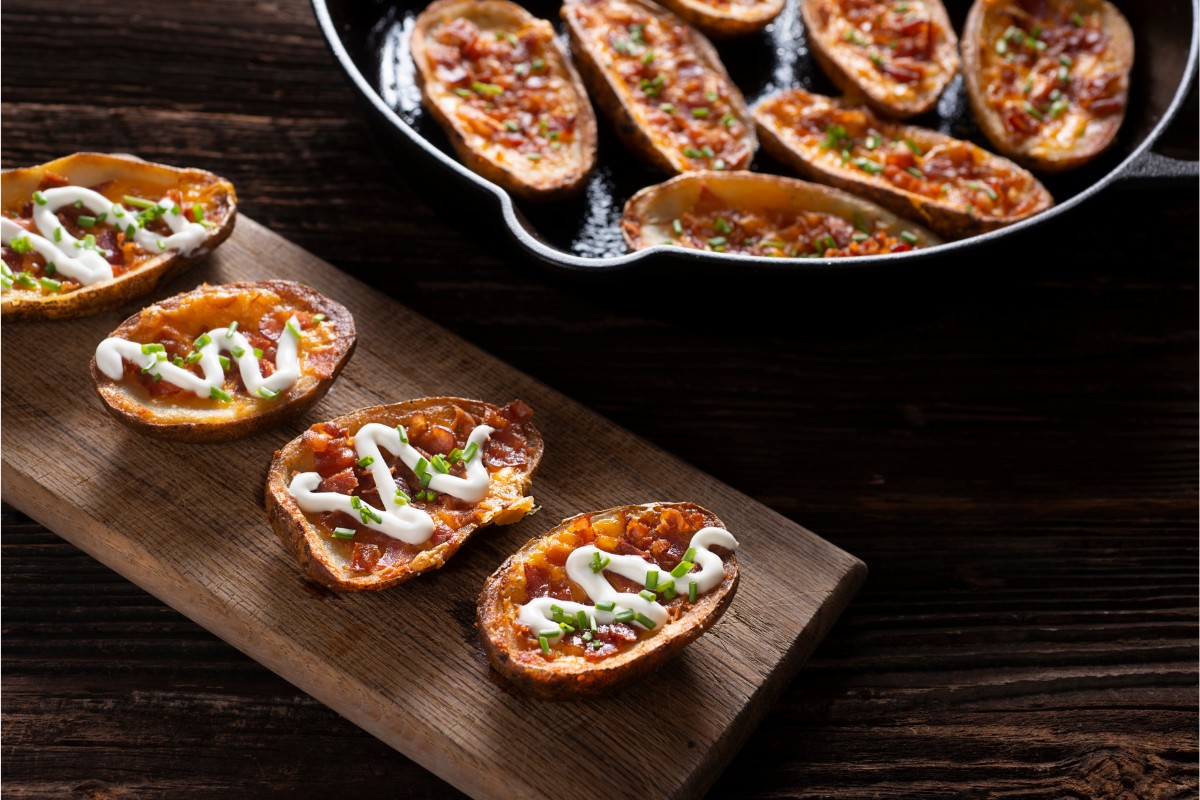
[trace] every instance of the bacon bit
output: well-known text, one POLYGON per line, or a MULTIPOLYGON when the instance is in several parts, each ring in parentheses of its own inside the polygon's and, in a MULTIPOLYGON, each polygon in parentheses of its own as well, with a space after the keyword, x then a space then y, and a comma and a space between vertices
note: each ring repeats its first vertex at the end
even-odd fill
POLYGON ((259 334, 272 343, 276 343, 285 327, 287 319, 281 319, 275 315, 265 315, 260 321, 258 330, 259 334))
POLYGON ((648 546, 651 540, 649 535, 650 531, 648 526, 638 520, 631 520, 628 524, 623 538, 631 544, 643 550, 648 546))
POLYGON ((57 188, 70 185, 70 181, 66 178, 58 174, 51 171, 46 171, 43 175, 39 186, 39 190, 44 190, 53 188, 57 188))
POLYGON ((528 421, 532 418, 534 412, 530 406, 521 400, 517 399, 510 402, 500 410, 500 414, 512 422, 517 423, 528 421))
POLYGON ((455 418, 451 425, 451 429, 458 438, 463 441, 469 436, 476 426, 476 421, 472 416, 457 406, 454 406, 455 418))
POLYGON ((453 433, 446 428, 432 424, 419 433, 414 433, 410 428, 409 436, 413 444, 431 454, 447 454, 457 446, 457 442, 453 433))
POLYGON ((494 432, 489 440, 485 454, 486 461, 493 466, 520 466, 527 463, 527 441, 524 435, 514 427, 510 427, 494 432))
POLYGON ((357 461, 357 455, 352 448, 337 444, 332 444, 323 451, 314 453, 314 469, 324 478, 355 465, 357 461))
POLYGON ((353 548, 353 553, 351 563, 351 569, 358 571, 370 571, 374 569, 383 553, 378 545, 355 542, 353 548))
POLYGON ((915 83, 920 81, 922 77, 922 73, 917 69, 900 63, 894 59, 889 59, 876 62, 877 69, 897 81, 904 83, 915 83))
POLYGON ((311 428, 303 434, 303 444, 315 453, 322 452, 327 449, 332 440, 331 436, 319 429, 323 427, 324 422, 311 428))
POLYGON ((409 417, 408 421, 405 425, 409 437, 421 437, 426 429, 428 424, 426 417, 423 412, 416 412, 409 417))
POLYGON ((439 545, 449 541, 454 538, 455 530, 443 522, 439 522, 435 527, 434 531, 431 536, 429 542, 433 545, 439 545))
POLYGON ((321 481, 317 489, 320 492, 331 492, 348 495, 352 493, 360 485, 353 468, 347 468, 321 481))
POLYGON ((547 570, 525 563, 523 567, 526 585, 526 595, 530 599, 547 595, 549 583, 549 575, 547 570))
POLYGON ((661 513, 659 524, 656 526, 655 531, 658 535, 663 537, 684 532, 687 528, 687 523, 682 513, 676 509, 672 508, 668 508, 661 513))

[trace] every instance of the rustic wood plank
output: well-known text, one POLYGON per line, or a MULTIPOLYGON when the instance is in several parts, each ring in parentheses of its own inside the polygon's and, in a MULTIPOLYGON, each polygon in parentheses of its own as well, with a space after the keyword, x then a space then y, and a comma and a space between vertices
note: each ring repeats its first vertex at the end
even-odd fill
POLYGON ((476 796, 553 797, 561 777, 543 764, 577 761, 579 752, 635 754, 641 768, 606 777, 603 759, 580 764, 580 797, 651 795, 691 796, 707 787, 848 602, 866 574, 861 562, 755 502, 632 436, 244 218, 232 237, 201 269, 178 280, 175 287, 272 277, 286 263, 286 274, 342 301, 355 316, 360 341, 351 364, 307 419, 227 445, 195 446, 147 440, 114 423, 91 394, 85 366, 94 347, 123 315, 107 314, 56 326, 68 344, 51 368, 39 352, 44 324, 9 324, 3 356, 6 425, 3 484, 8 501, 350 719, 460 788, 476 796), (520 397, 533 405, 547 448, 535 490, 542 511, 517 526, 495 529, 436 573, 389 592, 338 595, 307 585, 263 519, 261 480, 274 449, 312 423, 362 406, 441 394, 500 399, 520 397), (513 695, 491 680, 473 628, 475 599, 485 577, 524 541, 574 512, 654 499, 697 499, 723 517, 741 541, 742 589, 719 627, 666 669, 616 699, 548 705, 513 695), (647 708, 670 708, 685 731, 644 724, 647 708))

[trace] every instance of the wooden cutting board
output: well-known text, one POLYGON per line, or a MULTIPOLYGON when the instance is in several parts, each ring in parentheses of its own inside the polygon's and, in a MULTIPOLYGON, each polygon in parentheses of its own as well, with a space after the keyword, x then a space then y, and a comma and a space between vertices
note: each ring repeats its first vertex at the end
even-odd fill
POLYGON ((95 345, 137 308, 61 323, 3 323, 3 499, 433 772, 475 797, 551 798, 684 797, 698 796, 708 787, 851 599, 867 573, 861 562, 796 524, 623 430, 244 217, 233 236, 213 257, 160 293, 164 297, 199 284, 282 277, 306 283, 344 303, 356 317, 359 348, 331 391, 305 418, 236 442, 213 445, 172 444, 145 439, 119 425, 100 407, 87 367, 95 345), (430 395, 469 396, 500 404, 517 397, 531 403, 547 449, 532 490, 542 510, 516 525, 483 530, 442 569, 385 592, 341 596, 306 583, 264 519, 263 482, 273 451, 312 423, 364 406, 430 395), (476 597, 485 579, 510 553, 563 518, 581 511, 656 500, 691 500, 713 509, 739 538, 740 589, 722 621, 658 673, 612 698, 552 704, 513 695, 491 677, 473 626, 476 597))

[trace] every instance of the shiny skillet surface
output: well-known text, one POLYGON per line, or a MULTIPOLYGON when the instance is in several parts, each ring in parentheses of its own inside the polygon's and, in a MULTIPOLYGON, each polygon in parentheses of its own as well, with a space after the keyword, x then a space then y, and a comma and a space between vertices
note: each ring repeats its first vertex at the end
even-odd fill
MULTIPOLYGON (((930 251, 861 259, 764 259, 658 247, 630 260, 618 226, 624 203, 638 190, 668 178, 643 164, 616 139, 610 122, 598 110, 600 138, 596 170, 579 197, 546 205, 513 198, 517 215, 505 221, 527 249, 535 239, 552 249, 538 255, 566 267, 616 267, 657 256, 691 261, 766 262, 772 267, 883 263, 919 258, 930 251)), ((1039 176, 1060 206, 1117 178, 1125 162, 1156 134, 1185 74, 1193 9, 1190 3, 1177 2, 1166 8, 1124 3, 1121 7, 1136 32, 1137 51, 1126 120, 1115 144, 1091 164, 1063 176, 1039 176)), ((455 161, 452 149, 441 128, 423 108, 407 41, 416 17, 427 4, 421 0, 376 1, 368 3, 330 0, 327 8, 351 61, 382 102, 419 137, 455 161)), ((811 56, 798 10, 799 0, 788 0, 783 12, 765 31, 748 37, 714 42, 729 72, 750 105, 780 89, 798 86, 822 94, 838 94, 811 56)), ((948 87, 934 111, 909 121, 993 149, 974 122, 960 75, 948 87)), ((521 0, 531 12, 554 23, 564 41, 558 3, 551 0, 521 0)), ((793 172, 760 150, 751 167, 757 172, 794 176, 793 172)), ((1053 209, 1025 223, 962 242, 977 244, 1056 216, 1053 209)), ((956 32, 960 32, 970 3, 946 3, 956 32)), ((952 242, 933 252, 957 249, 952 242)), ((316 0, 319 14, 325 0, 316 0)))

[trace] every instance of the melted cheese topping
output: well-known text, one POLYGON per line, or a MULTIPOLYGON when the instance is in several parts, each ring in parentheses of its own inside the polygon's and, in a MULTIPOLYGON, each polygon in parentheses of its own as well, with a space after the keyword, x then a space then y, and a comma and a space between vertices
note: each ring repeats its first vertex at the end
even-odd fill
POLYGON ((566 559, 567 576, 582 588, 594 604, 603 604, 606 608, 548 597, 535 598, 520 606, 517 620, 540 638, 550 639, 562 636, 568 623, 555 622, 555 617, 572 618, 582 613, 590 628, 618 621, 631 623, 645 630, 651 630, 668 622, 668 611, 656 598, 670 584, 671 595, 690 596, 692 584, 698 597, 718 587, 724 578, 723 560, 709 549, 714 545, 733 551, 739 546, 733 535, 723 528, 705 527, 691 537, 690 548, 695 550, 693 565, 698 571, 690 571, 678 577, 662 572, 657 565, 637 556, 606 553, 593 545, 579 547, 566 559), (618 592, 603 575, 607 570, 649 588, 653 580, 655 599, 651 600, 639 594, 618 592))

